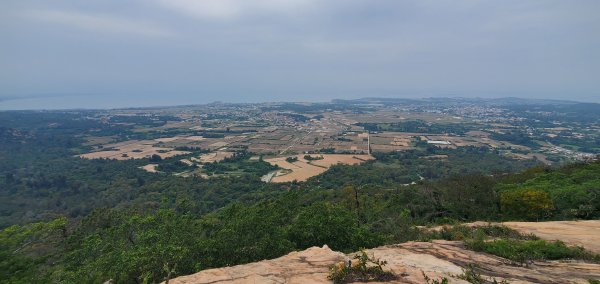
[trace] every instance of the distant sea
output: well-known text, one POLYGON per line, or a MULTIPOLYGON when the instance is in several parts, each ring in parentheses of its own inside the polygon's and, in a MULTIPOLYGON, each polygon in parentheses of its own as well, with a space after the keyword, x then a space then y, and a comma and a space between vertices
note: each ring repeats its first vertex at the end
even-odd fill
POLYGON ((103 109, 116 108, 139 107, 168 106, 176 105, 195 104, 209 103, 211 101, 200 98, 181 98, 165 96, 160 98, 154 98, 146 97, 142 99, 138 96, 123 96, 83 95, 79 96, 73 95, 68 96, 52 96, 42 97, 16 98, 0 99, 0 110, 37 110, 76 109, 103 109))

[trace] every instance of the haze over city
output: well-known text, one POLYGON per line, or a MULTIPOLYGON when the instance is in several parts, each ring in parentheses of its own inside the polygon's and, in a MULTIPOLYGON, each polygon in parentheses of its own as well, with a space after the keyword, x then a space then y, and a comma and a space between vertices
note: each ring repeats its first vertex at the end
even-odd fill
POLYGON ((385 97, 408 98, 433 97, 513 97, 575 100, 600 103, 600 57, 597 52, 600 48, 600 1, 415 1, 217 0, 87 1, 4 1, 0 14, 0 109, 108 108, 209 103, 213 101, 241 102, 292 101, 326 101, 337 98, 385 97))

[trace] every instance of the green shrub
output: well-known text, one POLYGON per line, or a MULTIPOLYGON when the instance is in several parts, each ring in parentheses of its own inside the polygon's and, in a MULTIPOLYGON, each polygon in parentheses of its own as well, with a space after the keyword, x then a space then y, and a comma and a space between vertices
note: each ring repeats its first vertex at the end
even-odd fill
POLYGON ((445 277, 444 277, 439 280, 429 278, 423 271, 422 274, 427 284, 448 284, 449 282, 447 278, 445 277))
POLYGON ((455 241, 470 240, 479 238, 484 239, 489 237, 494 238, 506 238, 528 240, 534 240, 539 239, 534 235, 530 235, 522 234, 517 231, 505 226, 497 225, 490 225, 471 227, 462 225, 452 226, 446 226, 439 230, 425 235, 425 239, 429 240, 434 239, 441 239, 455 241))
POLYGON ((383 266, 387 265, 387 261, 383 261, 368 256, 362 249, 354 258, 356 263, 349 262, 347 265, 343 262, 339 263, 336 265, 332 266, 328 278, 337 284, 339 283, 364 282, 375 281, 379 282, 390 281, 397 279, 396 275, 390 271, 383 270, 383 266))
POLYGON ((521 264, 527 265, 530 261, 537 260, 577 259, 595 262, 600 262, 600 256, 588 252, 581 247, 570 247, 559 241, 550 242, 542 240, 526 240, 504 239, 496 240, 489 242, 483 241, 480 239, 475 239, 466 242, 467 246, 471 249, 488 253, 512 260, 521 264))
POLYGON ((319 202, 301 209, 297 216, 295 216, 288 226, 287 238, 294 243, 297 248, 304 249, 313 246, 321 246, 326 243, 332 249, 348 252, 355 251, 362 247, 375 247, 383 244, 383 240, 380 234, 374 233, 370 228, 363 225, 359 225, 356 215, 342 206, 335 205, 328 203, 319 202))
POLYGON ((542 190, 530 188, 526 188, 522 189, 505 191, 501 193, 501 203, 502 211, 506 216, 506 217, 519 219, 524 217, 529 220, 537 220, 549 217, 552 215, 552 210, 554 210, 554 205, 548 193, 542 190))
POLYGON ((463 270, 463 274, 455 276, 459 279, 464 280, 470 283, 475 284, 507 284, 509 283, 505 280, 499 282, 494 278, 490 279, 492 280, 487 280, 483 277, 481 275, 478 271, 481 268, 476 264, 468 264, 465 269, 464 267, 463 270))
POLYGON ((304 158, 304 159, 308 161, 318 160, 322 160, 325 158, 322 155, 318 156, 305 155, 304 158))

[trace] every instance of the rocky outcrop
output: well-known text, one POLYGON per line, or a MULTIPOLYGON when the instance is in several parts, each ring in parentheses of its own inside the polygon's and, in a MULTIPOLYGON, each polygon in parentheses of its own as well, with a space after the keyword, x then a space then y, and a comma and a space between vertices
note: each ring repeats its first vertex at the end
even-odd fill
MULTIPOLYGON (((536 262, 528 267, 523 267, 513 264, 506 259, 465 249, 461 242, 441 241, 431 242, 411 242, 367 250, 368 254, 388 262, 387 268, 400 275, 399 279, 389 283, 425 283, 423 273, 434 279, 448 278, 451 283, 469 283, 458 278, 469 264, 478 264, 478 270, 484 278, 490 279, 494 278, 499 282, 506 279, 509 283, 588 283, 587 279, 600 279, 600 265, 580 262, 536 262)), ((218 283, 331 283, 327 278, 329 267, 349 257, 341 253, 333 251, 326 247, 321 248, 313 247, 303 251, 291 253, 283 257, 242 265, 206 270, 195 274, 172 279, 169 283, 183 284, 218 283)))
POLYGON ((192 275, 179 277, 169 281, 169 284, 175 283, 179 284, 190 283, 198 284, 203 283, 314 283, 328 283, 327 278, 330 266, 338 262, 342 261, 347 257, 342 253, 333 251, 326 246, 321 248, 314 247, 298 252, 294 252, 279 258, 241 265, 236 266, 205 270, 192 275))
MULTIPOLYGON (((506 280, 510 283, 589 283, 587 279, 600 279, 600 264, 595 264, 573 261, 535 262, 527 267, 517 265, 506 259, 483 253, 467 250, 461 242, 435 240, 431 242, 410 242, 367 250, 369 255, 388 262, 387 268, 399 275, 398 279, 390 283, 426 283, 423 273, 432 279, 448 278, 451 283, 469 283, 458 278, 470 264, 476 264, 478 272, 487 280, 495 279, 499 282, 506 280)), ((327 278, 330 267, 341 261, 346 260, 352 257, 325 247, 314 247, 298 252, 294 252, 280 258, 236 266, 205 270, 195 274, 173 279, 168 283, 331 283, 327 278)), ((525 233, 534 233, 543 238, 553 240, 562 240, 569 244, 580 245, 597 252, 600 247, 600 221, 581 221, 577 222, 548 222, 542 223, 520 222, 511 222, 503 224, 525 233)))
POLYGON ((367 251, 374 256, 388 261, 388 268, 404 276, 396 283, 425 283, 421 271, 433 279, 445 277, 450 279, 452 283, 468 283, 456 278, 463 273, 463 269, 473 263, 478 266, 477 270, 483 277, 489 279, 494 278, 499 282, 506 279, 509 283, 588 283, 587 279, 596 279, 600 277, 600 265, 580 262, 536 262, 527 267, 522 267, 514 264, 508 260, 491 255, 472 251, 465 249, 462 242, 442 241, 435 241, 431 242, 410 242, 392 246, 386 246, 367 251))
POLYGON ((525 234, 533 234, 543 239, 550 240, 560 240, 569 245, 573 245, 582 246, 592 252, 600 254, 600 220, 583 220, 579 221, 563 221, 541 222, 505 222, 501 224, 525 234))

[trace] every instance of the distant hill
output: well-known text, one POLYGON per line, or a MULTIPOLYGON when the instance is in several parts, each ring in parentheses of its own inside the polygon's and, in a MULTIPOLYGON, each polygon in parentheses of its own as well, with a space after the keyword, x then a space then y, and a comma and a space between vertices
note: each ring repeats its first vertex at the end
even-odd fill
POLYGON ((438 103, 474 103, 481 104, 504 105, 518 104, 527 105, 562 105, 585 104, 587 105, 596 103, 585 103, 567 100, 541 99, 534 99, 513 97, 493 98, 482 98, 452 97, 433 97, 416 99, 400 98, 364 97, 366 98, 352 99, 348 100, 340 99, 335 99, 330 102, 337 104, 415 104, 438 103))

